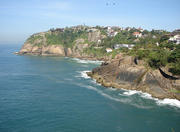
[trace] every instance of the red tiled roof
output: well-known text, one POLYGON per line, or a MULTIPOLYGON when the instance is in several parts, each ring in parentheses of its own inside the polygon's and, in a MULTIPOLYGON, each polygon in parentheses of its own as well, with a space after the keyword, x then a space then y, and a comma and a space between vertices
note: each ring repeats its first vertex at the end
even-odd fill
POLYGON ((137 32, 134 32, 133 35, 139 35, 141 33, 137 32))

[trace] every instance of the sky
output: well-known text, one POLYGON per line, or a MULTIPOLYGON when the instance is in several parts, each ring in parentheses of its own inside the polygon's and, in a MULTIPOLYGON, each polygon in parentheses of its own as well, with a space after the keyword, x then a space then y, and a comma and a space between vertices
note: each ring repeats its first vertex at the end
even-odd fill
POLYGON ((102 25, 102 26, 139 27, 150 30, 153 29, 162 29, 172 31, 180 28, 180 0, 0 0, 0 44, 22 44, 28 37, 34 33, 50 30, 48 29, 53 28, 58 28, 62 27, 80 25, 84 24, 90 26, 102 25))

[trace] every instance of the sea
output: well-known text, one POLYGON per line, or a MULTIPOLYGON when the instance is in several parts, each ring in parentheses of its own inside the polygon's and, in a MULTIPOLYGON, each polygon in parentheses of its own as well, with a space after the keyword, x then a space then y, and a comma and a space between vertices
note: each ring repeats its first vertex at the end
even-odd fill
POLYGON ((140 91, 120 89, 110 88, 106 88, 96 83, 97 82, 86 75, 86 72, 91 70, 96 67, 100 66, 101 62, 99 61, 93 61, 81 60, 76 58, 60 57, 24 56, 12 54, 14 52, 19 51, 22 45, 14 45, 16 44, 9 45, 1 44, 0 47, 0 132, 180 132, 180 101, 171 99, 160 100, 156 98, 152 98, 149 94, 140 91))

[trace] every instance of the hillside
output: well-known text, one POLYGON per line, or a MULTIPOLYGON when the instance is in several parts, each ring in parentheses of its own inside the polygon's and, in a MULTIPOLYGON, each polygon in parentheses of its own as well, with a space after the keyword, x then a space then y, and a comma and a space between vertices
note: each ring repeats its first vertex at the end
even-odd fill
POLYGON ((177 78, 170 75, 168 72, 168 74, 164 73, 167 72, 164 68, 154 69, 149 68, 144 66, 145 62, 146 61, 140 60, 137 61, 135 57, 129 56, 123 54, 119 54, 116 58, 108 62, 103 63, 101 66, 93 69, 92 72, 88 72, 87 74, 91 77, 96 80, 96 82, 106 87, 122 88, 130 90, 136 90, 148 93, 152 95, 154 97, 162 99, 167 98, 176 99, 180 100, 180 79, 177 78))
POLYGON ((80 26, 69 27, 63 28, 51 29, 48 31, 34 34, 27 39, 19 53, 20 54, 38 55, 47 56, 65 56, 81 58, 87 59, 104 60, 110 60, 120 53, 123 53, 138 58, 140 61, 141 59, 145 60, 147 66, 151 67, 153 69, 157 69, 160 67, 166 67, 166 69, 174 75, 180 75, 180 45, 178 44, 180 39, 180 33, 178 29, 173 32, 169 32, 162 30, 154 30, 150 31, 139 28, 134 28, 126 27, 128 28, 114 27, 101 27, 99 26, 93 27, 78 25, 80 26))
POLYGON ((151 94, 155 97, 162 98, 173 98, 180 99, 180 81, 179 83, 180 75, 180 33, 178 29, 173 32, 169 32, 162 30, 154 30, 150 31, 139 28, 134 28, 126 27, 128 28, 114 27, 99 27, 101 26, 92 27, 84 26, 80 25, 80 26, 52 29, 48 31, 34 34, 28 38, 21 49, 18 54, 23 55, 30 55, 53 56, 65 56, 72 57, 95 60, 103 60, 105 61, 100 68, 96 68, 90 73, 88 73, 91 77, 96 79, 100 83, 105 86, 114 87, 120 88, 122 86, 123 88, 130 89, 140 90, 151 94))

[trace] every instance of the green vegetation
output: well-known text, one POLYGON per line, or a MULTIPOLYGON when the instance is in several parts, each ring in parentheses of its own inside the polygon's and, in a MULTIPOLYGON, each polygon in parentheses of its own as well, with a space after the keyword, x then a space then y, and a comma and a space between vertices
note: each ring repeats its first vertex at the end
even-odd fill
POLYGON ((69 28, 67 28, 62 32, 55 32, 47 33, 45 36, 47 40, 47 44, 50 45, 57 45, 59 44, 64 46, 65 47, 72 47, 74 43, 74 41, 78 38, 82 38, 86 39, 87 37, 86 33, 84 32, 86 31, 78 30, 80 31, 75 31, 69 28))
POLYGON ((170 66, 169 71, 176 75, 180 75, 180 45, 177 45, 172 48, 176 47, 174 48, 176 49, 172 51, 168 57, 168 62, 170 63, 169 66, 169 68, 170 66))
POLYGON ((170 92, 175 93, 180 93, 180 91, 176 89, 172 89, 171 91, 170 89, 170 92))
POLYGON ((138 59, 142 59, 146 61, 149 66, 154 69, 156 69, 160 67, 167 67, 172 74, 175 75, 180 75, 180 45, 177 45, 171 42, 169 42, 166 40, 168 39, 163 36, 159 39, 160 46, 158 46, 154 44, 140 45, 136 45, 132 50, 127 53, 130 55, 132 55, 138 58, 138 59))
POLYGON ((91 46, 90 48, 86 48, 84 51, 84 53, 86 53, 93 56, 98 57, 103 57, 106 53, 105 48, 95 48, 91 46))
MULTIPOLYGON (((114 44, 137 44, 146 46, 147 45, 152 44, 152 45, 159 41, 161 37, 168 33, 169 32, 163 31, 164 32, 159 32, 152 30, 151 32, 146 30, 145 29, 142 33, 143 37, 139 38, 137 38, 132 34, 135 32, 140 32, 140 31, 134 28, 133 28, 128 31, 129 30, 123 30, 118 32, 118 34, 114 37, 108 37, 104 39, 102 44, 100 45, 105 47, 109 47, 113 48, 114 44)), ((101 30, 103 30, 102 28, 101 30)))
MULTIPOLYGON (((135 57, 141 60, 142 59, 146 62, 147 66, 153 69, 157 69, 160 67, 164 67, 168 68, 170 72, 174 75, 180 75, 180 45, 176 45, 175 43, 171 42, 168 41, 170 36, 169 35, 170 33, 166 31, 157 30, 147 31, 149 30, 140 31, 139 29, 133 28, 127 28, 126 30, 122 30, 118 28, 113 28, 114 31, 118 31, 118 34, 115 36, 108 36, 108 32, 107 27, 101 27, 99 26, 93 27, 94 30, 94 28, 100 31, 102 36, 96 39, 101 39, 101 40, 100 44, 94 41, 89 41, 88 36, 88 35, 92 36, 87 32, 91 32, 87 30, 92 28, 92 27, 82 26, 77 26, 77 27, 58 29, 52 29, 48 32, 45 34, 46 44, 49 45, 62 45, 65 47, 70 47, 72 48, 74 44, 75 44, 77 39, 84 39, 84 43, 83 41, 82 44, 85 43, 89 44, 89 48, 84 49, 84 53, 97 57, 110 56, 113 58, 118 54, 123 52, 124 53, 135 57), (133 44, 135 45, 131 51, 127 48, 122 48, 115 50, 115 48, 112 52, 108 53, 107 53, 105 49, 108 48, 113 48, 115 44, 133 44), (136 37, 132 34, 135 32, 138 32, 142 34, 142 37, 136 37), (103 35, 103 40, 102 38, 103 35)), ((32 35, 27 41, 34 44, 38 46, 41 46, 43 41, 43 37, 41 35, 35 34, 37 35, 32 35)), ((81 44, 81 42, 78 43, 81 44)), ((92 30, 91 33, 93 32, 92 30)))
POLYGON ((107 36, 107 34, 106 29, 99 26, 94 27, 99 30, 100 30, 101 34, 107 36))
POLYGON ((136 37, 131 34, 133 33, 129 33, 131 32, 125 30, 125 31, 120 32, 114 37, 108 37, 104 39, 102 44, 100 45, 104 47, 109 47, 113 48, 114 44, 135 44, 136 42, 135 41, 136 37))
POLYGON ((115 49, 111 52, 110 53, 106 53, 109 57, 111 54, 113 60, 117 54, 122 53, 127 53, 128 52, 128 48, 122 48, 118 49, 115 49))
POLYGON ((36 41, 34 40, 39 40, 43 39, 43 37, 39 35, 33 35, 29 37, 27 41, 30 43, 34 43, 36 41))

